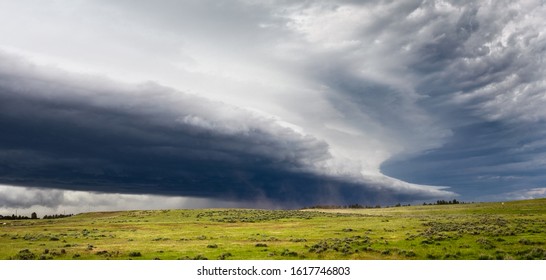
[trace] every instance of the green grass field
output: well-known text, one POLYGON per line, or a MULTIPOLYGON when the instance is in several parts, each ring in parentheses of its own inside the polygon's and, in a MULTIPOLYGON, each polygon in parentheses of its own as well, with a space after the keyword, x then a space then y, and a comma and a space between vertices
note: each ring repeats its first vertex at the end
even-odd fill
POLYGON ((546 259, 546 198, 522 201, 449 205, 417 206, 371 209, 299 210, 256 210, 234 209, 132 211, 88 213, 80 214, 68 218, 45 220, 0 221, 0 259, 236 259, 417 259, 546 259))

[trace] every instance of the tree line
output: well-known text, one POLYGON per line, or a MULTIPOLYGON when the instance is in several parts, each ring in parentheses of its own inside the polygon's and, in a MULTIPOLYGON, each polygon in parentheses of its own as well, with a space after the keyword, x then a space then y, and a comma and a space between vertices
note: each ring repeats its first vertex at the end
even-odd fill
MULTIPOLYGON (((411 204, 404 204, 398 203, 392 206, 382 206, 378 204, 374 206, 363 205, 356 203, 358 204, 340 205, 317 205, 301 208, 304 209, 364 209, 379 208, 386 207, 384 208, 394 207, 398 207, 411 206, 411 204)), ((463 204, 467 203, 454 199, 452 200, 438 200, 435 202, 431 202, 429 203, 425 202, 421 205, 440 205, 463 204)))
POLYGON ((465 202, 461 202, 456 200, 457 199, 452 199, 454 200, 447 200, 449 201, 443 200, 438 200, 434 203, 423 203, 423 205, 440 205, 457 204, 465 204, 465 202))
POLYGON ((348 205, 315 205, 307 207, 301 208, 304 209, 362 209, 377 208, 381 208, 381 205, 378 204, 374 206, 363 205, 359 204, 350 204, 348 205))
MULTIPOLYGON (((0 215, 0 220, 18 220, 35 219, 39 219, 36 213, 37 212, 33 212, 30 217, 26 216, 12 214, 11 216, 4 216, 0 215)), ((46 215, 42 218, 45 219, 55 219, 69 217, 73 216, 73 214, 56 214, 52 215, 46 215)))

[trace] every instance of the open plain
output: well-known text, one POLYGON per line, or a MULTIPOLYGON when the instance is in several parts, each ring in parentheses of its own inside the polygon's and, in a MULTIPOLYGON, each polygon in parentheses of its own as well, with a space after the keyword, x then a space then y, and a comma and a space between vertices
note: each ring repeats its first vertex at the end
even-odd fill
POLYGON ((446 205, 428 205, 365 209, 256 210, 252 209, 140 210, 133 211, 84 213, 61 219, 5 220, 0 224, 0 259, 78 259, 82 260, 105 259, 212 259, 256 260, 261 259, 419 259, 546 259, 546 198, 521 201, 478 203, 446 205))

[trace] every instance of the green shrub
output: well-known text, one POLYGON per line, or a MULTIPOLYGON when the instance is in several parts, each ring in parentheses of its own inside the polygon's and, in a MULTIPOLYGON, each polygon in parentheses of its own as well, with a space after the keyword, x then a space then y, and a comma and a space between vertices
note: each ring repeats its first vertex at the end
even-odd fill
POLYGON ((226 260, 227 258, 232 256, 233 255, 229 252, 225 252, 227 253, 223 253, 217 258, 220 260, 226 260))
POLYGON ((142 256, 140 252, 136 251, 131 252, 129 253, 129 257, 140 257, 142 256))
POLYGON ((308 241, 304 238, 293 238, 295 239, 290 239, 291 242, 306 242, 308 241))
POLYGON ((24 249, 22 250, 21 250, 16 254, 14 258, 18 260, 32 260, 36 259, 36 255, 28 249, 24 249))
POLYGON ((482 248, 487 250, 492 249, 497 247, 489 240, 485 238, 480 238, 475 241, 482 247, 482 248))
POLYGON ((285 249, 281 254, 281 256, 285 256, 294 257, 298 256, 298 253, 293 251, 291 251, 287 249, 285 249))
POLYGON ((204 256, 200 254, 196 256, 192 259, 195 260, 207 260, 209 259, 204 256))

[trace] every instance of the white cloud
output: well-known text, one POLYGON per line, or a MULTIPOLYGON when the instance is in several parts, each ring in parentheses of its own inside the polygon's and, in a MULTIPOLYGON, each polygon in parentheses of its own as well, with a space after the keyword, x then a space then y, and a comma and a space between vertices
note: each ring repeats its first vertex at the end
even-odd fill
POLYGON ((484 200, 489 201, 515 200, 524 200, 540 198, 546 198, 546 188, 540 187, 535 188, 523 188, 516 191, 509 192, 492 195, 487 196, 483 197, 484 200))

